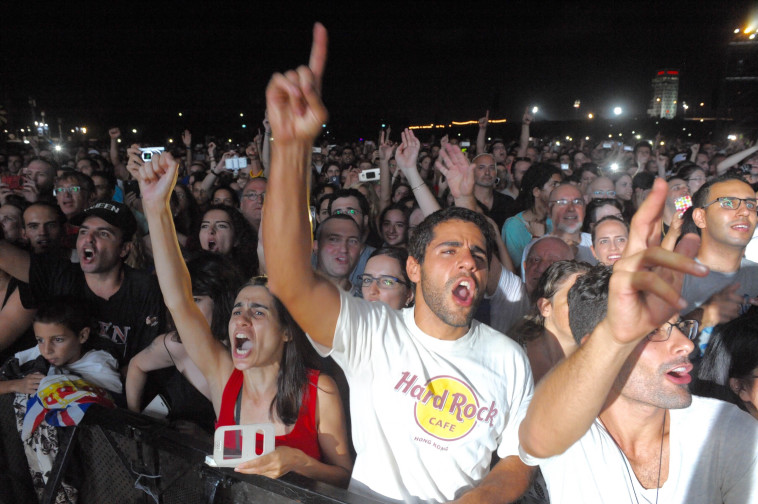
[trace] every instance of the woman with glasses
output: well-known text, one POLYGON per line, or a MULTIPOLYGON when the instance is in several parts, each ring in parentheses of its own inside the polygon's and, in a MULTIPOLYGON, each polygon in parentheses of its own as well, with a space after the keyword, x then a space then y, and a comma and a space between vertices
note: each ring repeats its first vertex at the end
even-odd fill
POLYGON ((318 480, 345 487, 349 479, 352 463, 348 450, 343 408, 335 382, 308 365, 310 348, 302 331, 279 300, 268 291, 266 279, 257 277, 243 287, 236 296, 228 325, 229 349, 214 338, 208 322, 193 299, 189 274, 181 256, 167 202, 177 178, 178 165, 168 152, 143 164, 135 147, 129 149, 130 159, 129 169, 140 184, 145 212, 152 237, 157 275, 165 301, 188 353, 208 381, 211 400, 218 419, 217 426, 269 423, 274 426, 276 447, 273 452, 240 464, 235 469, 240 472, 277 478, 291 471, 318 480))
POLYGON ((408 257, 407 249, 394 247, 384 247, 374 251, 368 260, 363 274, 359 276, 360 296, 369 301, 380 301, 397 310, 411 306, 413 302, 413 291, 405 267, 408 257))
POLYGON ((721 399, 735 404, 758 419, 758 361, 758 317, 754 314, 740 317, 728 323, 717 326, 712 334, 697 374, 697 380, 693 383, 692 392, 696 394, 721 399))

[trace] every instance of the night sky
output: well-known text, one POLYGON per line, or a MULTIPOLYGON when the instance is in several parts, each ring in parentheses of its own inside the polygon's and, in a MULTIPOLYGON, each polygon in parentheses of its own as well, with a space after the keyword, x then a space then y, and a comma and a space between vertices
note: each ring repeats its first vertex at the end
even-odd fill
POLYGON ((330 1, 302 11, 295 3, 273 7, 265 2, 247 2, 241 7, 215 2, 198 10, 177 2, 170 8, 130 3, 128 7, 64 3, 71 10, 31 8, 9 12, 6 1, 1 11, 0 98, 16 127, 29 122, 28 96, 34 97, 52 125, 61 117, 65 128, 85 123, 93 135, 103 137, 111 124, 155 134, 175 133, 187 126, 197 135, 224 134, 246 122, 256 130, 264 109, 264 89, 272 72, 307 62, 312 23, 320 19, 330 32, 330 55, 323 94, 335 127, 350 124, 351 133, 373 131, 381 121, 398 127, 411 123, 475 119, 490 108, 492 117, 518 121, 525 105, 539 104, 543 119, 574 119, 573 100, 581 99, 583 113, 607 114, 613 104, 621 104, 630 116, 643 116, 651 94, 650 80, 659 67, 681 69, 680 99, 712 104, 723 69, 724 49, 735 27, 745 25, 758 2, 610 2, 493 2, 460 2, 450 9, 451 2, 361 2, 340 10, 330 1))

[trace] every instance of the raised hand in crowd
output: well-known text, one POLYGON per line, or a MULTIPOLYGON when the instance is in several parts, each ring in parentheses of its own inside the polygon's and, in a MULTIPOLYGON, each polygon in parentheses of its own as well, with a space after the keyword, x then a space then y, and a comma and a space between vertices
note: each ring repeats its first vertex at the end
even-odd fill
POLYGON ((478 129, 476 144, 476 153, 480 154, 485 152, 486 142, 486 132, 488 127, 489 121, 489 110, 487 110, 485 116, 480 118, 478 121, 479 131, 478 129))
POLYGON ((385 130, 381 130, 378 145, 378 153, 380 173, 380 192, 379 196, 380 204, 380 212, 392 203, 391 199, 392 183, 397 174, 390 174, 389 161, 396 147, 390 140, 390 127, 385 130))

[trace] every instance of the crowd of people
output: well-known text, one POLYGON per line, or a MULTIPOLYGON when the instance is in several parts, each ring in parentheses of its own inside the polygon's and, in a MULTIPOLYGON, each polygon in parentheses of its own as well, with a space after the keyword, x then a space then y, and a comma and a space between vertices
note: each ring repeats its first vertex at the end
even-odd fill
MULTIPOLYGON (((244 147, 197 143, 186 130, 181 145, 162 151, 120 144, 121 130, 112 127, 108 144, 53 151, 44 141, 6 145, 0 156, 0 300, 0 357, 6 362, 0 393, 16 393, 16 416, 40 496, 56 450, 39 451, 66 421, 39 408, 53 393, 44 380, 60 374, 97 404, 140 412, 156 395, 168 404, 170 425, 190 436, 208 437, 220 426, 271 423, 276 435, 274 452, 240 464, 235 471, 277 478, 291 471, 389 502, 749 502, 758 501, 758 315, 758 242, 751 241, 757 228, 758 144, 661 138, 626 147, 616 142, 556 142, 536 136, 531 112, 524 112, 519 139, 488 138, 489 116, 482 117, 470 146, 451 136, 426 145, 412 130, 383 130, 376 141, 329 144, 320 137, 329 113, 319 97, 327 50, 326 30, 316 24, 310 65, 272 77, 266 92, 267 113, 261 134, 244 147)), ((59 492, 60 503, 76 500, 76 487, 66 481, 59 492)))

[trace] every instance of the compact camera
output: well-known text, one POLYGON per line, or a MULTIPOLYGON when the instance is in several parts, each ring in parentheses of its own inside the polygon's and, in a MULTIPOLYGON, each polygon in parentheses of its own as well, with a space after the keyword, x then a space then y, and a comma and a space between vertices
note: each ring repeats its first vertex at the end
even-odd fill
POLYGON ((140 148, 142 161, 146 162, 151 161, 154 155, 158 155, 165 150, 164 147, 146 147, 144 148, 140 148))

